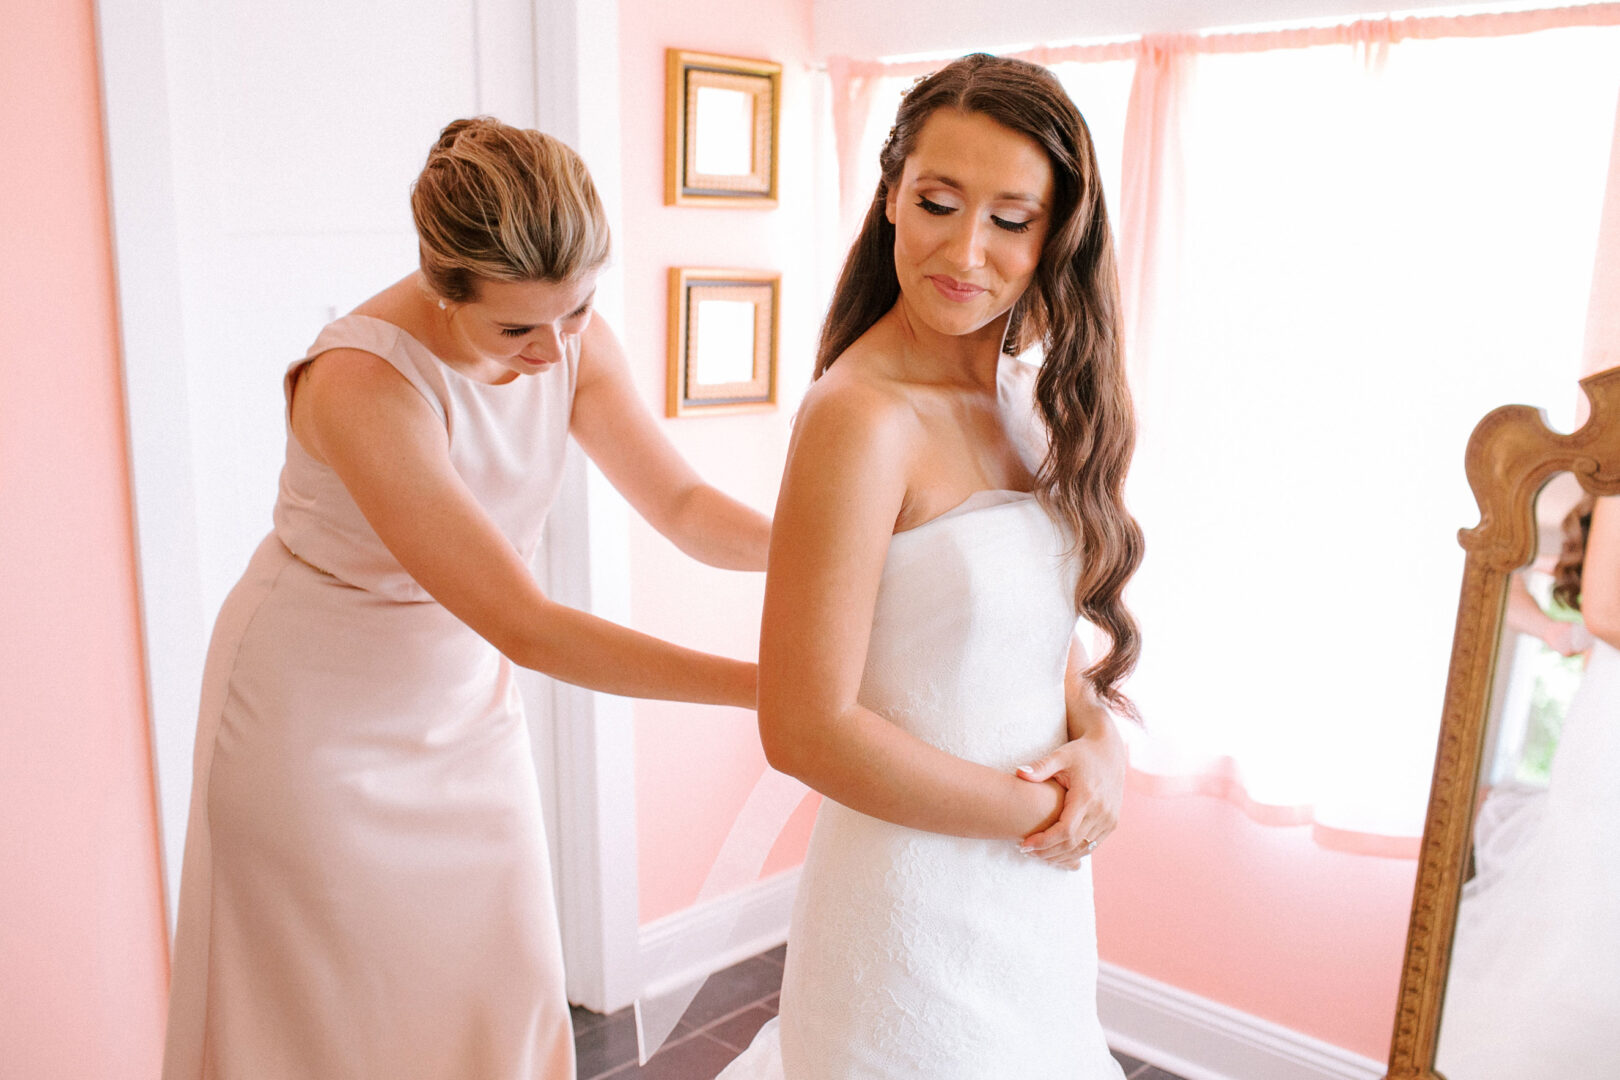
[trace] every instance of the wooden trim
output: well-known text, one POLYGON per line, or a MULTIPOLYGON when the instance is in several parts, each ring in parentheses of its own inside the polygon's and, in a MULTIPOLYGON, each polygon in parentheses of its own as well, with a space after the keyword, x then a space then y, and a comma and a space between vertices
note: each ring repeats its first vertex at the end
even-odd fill
POLYGON ((665 205, 772 209, 778 204, 782 65, 769 61, 671 49, 666 49, 665 205), (748 83, 761 82, 759 93, 755 94, 754 170, 746 177, 718 179, 706 186, 694 171, 689 123, 693 108, 688 96, 689 73, 706 73, 715 81, 746 90, 748 83), (768 108, 760 109, 758 101, 760 94, 769 95, 768 108))
POLYGON ((666 382, 666 418, 727 413, 769 411, 777 406, 781 311, 780 273, 745 269, 673 267, 668 271, 668 318, 666 382), (690 318, 690 299, 693 289, 708 286, 769 287, 768 301, 762 306, 768 326, 757 325, 753 377, 750 381, 712 385, 695 394, 690 388, 692 358, 690 347, 693 330, 690 318))
POLYGON ((684 382, 683 368, 684 343, 686 339, 687 329, 684 277, 685 271, 678 267, 671 267, 668 272, 666 375, 666 418, 681 417, 681 388, 684 382))
POLYGON ((1555 472, 1572 472, 1584 490, 1599 495, 1620 494, 1620 371, 1620 367, 1580 380, 1592 408, 1589 420, 1567 437, 1549 430, 1540 411, 1524 405, 1508 405, 1490 412, 1476 427, 1466 448, 1465 469, 1480 512, 1480 524, 1459 533, 1466 557, 1428 813, 1422 840, 1386 1080, 1438 1080, 1434 1060, 1462 880, 1469 847, 1509 575, 1532 562, 1536 544, 1535 497, 1555 472))

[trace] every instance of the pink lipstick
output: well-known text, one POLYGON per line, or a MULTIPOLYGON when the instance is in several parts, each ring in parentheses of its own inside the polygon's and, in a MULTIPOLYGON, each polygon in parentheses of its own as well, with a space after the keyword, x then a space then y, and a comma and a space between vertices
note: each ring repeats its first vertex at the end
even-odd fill
POLYGON ((928 279, 945 298, 957 302, 964 302, 972 299, 987 291, 982 287, 958 281, 948 276, 942 275, 928 275, 928 279))

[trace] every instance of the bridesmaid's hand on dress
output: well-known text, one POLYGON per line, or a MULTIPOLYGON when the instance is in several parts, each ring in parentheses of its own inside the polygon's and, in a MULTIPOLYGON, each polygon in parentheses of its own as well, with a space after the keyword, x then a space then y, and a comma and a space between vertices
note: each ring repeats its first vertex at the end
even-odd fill
POLYGON ((1117 825, 1128 759, 1124 743, 1111 723, 1105 723, 1101 732, 1089 732, 1057 748, 1036 763, 1019 768, 1017 775, 1028 782, 1055 781, 1066 790, 1063 809, 1056 824, 1023 838, 1021 851, 1065 869, 1077 870, 1083 860, 1117 825))

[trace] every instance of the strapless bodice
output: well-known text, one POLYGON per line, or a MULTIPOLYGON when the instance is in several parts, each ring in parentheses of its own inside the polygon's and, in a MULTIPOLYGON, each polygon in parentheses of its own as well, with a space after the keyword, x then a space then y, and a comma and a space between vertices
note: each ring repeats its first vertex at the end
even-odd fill
POLYGON ((1075 567, 1066 537, 1032 494, 988 489, 977 493, 941 516, 893 536, 880 582, 860 696, 861 702, 926 741, 957 756, 1010 771, 1063 741, 1063 675, 1076 616, 1074 603, 1075 567))

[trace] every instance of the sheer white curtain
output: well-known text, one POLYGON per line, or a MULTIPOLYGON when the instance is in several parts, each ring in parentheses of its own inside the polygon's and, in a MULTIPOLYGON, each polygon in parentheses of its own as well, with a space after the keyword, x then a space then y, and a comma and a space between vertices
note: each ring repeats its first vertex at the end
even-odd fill
POLYGON ((1373 50, 1349 44, 1185 56, 1177 274, 1154 308, 1154 355, 1137 388, 1144 424, 1130 498, 1148 536, 1148 555, 1129 596, 1145 630, 1142 662, 1130 685, 1151 734, 1132 749, 1135 768, 1161 783, 1235 795, 1263 819, 1315 823, 1321 837, 1365 850, 1400 851, 1375 839, 1421 833, 1462 561, 1455 530, 1478 519, 1460 466, 1468 432, 1488 409, 1512 401, 1545 406, 1557 425, 1569 427, 1620 72, 1620 29, 1580 28, 1496 38, 1412 40, 1373 50))

